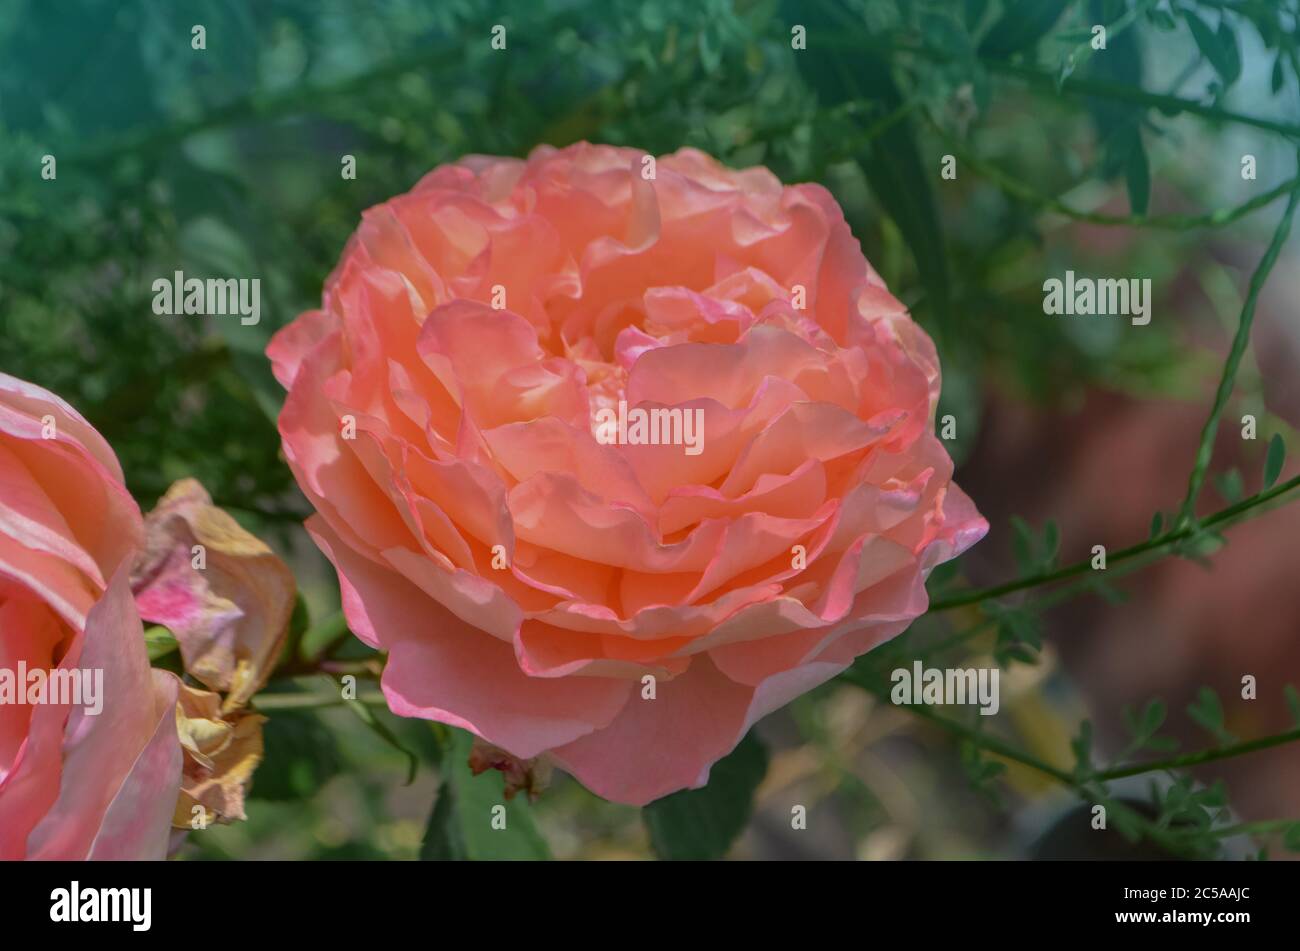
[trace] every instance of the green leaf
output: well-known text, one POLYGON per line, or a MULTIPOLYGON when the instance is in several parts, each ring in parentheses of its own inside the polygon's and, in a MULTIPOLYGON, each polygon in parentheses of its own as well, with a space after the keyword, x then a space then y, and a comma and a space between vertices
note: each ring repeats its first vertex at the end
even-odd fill
POLYGON ((1056 34, 1053 39, 1056 42, 1072 46, 1077 46, 1089 42, 1094 34, 1089 30, 1075 30, 1071 31, 1067 31, 1056 34))
POLYGON ((297 660, 303 637, 310 626, 310 610, 303 595, 300 591, 296 593, 287 633, 283 641, 279 656, 276 662, 277 667, 283 664, 291 664, 297 660))
POLYGON ((345 705, 368 727, 383 741, 406 757, 408 761, 408 773, 405 785, 413 784, 418 768, 418 757, 402 743, 385 723, 380 718, 376 710, 356 699, 345 699, 345 705))
MULTIPOLYGON (((916 263, 919 280, 940 322, 949 318, 950 278, 945 244, 932 183, 935 176, 929 163, 923 161, 910 120, 902 118, 889 125, 855 158, 880 205, 897 226, 916 263)), ((838 17, 826 14, 837 9, 832 3, 807 6, 787 0, 781 7, 792 20, 807 26, 810 50, 796 57, 801 75, 825 108, 852 101, 875 106, 879 117, 892 116, 905 103, 885 57, 856 55, 839 48, 816 48, 817 36, 842 34, 856 24, 842 12, 838 17)))
POLYGON ((994 657, 998 665, 1005 666, 1012 660, 1033 665, 1040 661, 1039 653, 1042 648, 1041 622, 1038 617, 1018 608, 1004 609, 998 607, 990 610, 998 619, 994 657))
POLYGON ((525 797, 517 796, 506 802, 501 777, 494 769, 475 777, 470 771, 468 761, 473 741, 472 736, 463 730, 449 730, 450 737, 441 762, 442 779, 420 850, 421 860, 543 860, 551 858, 549 848, 532 821, 525 797), (505 828, 495 828, 503 815, 505 828))
POLYGON ((1074 771, 1075 777, 1082 781, 1087 779, 1095 773, 1095 768, 1091 760, 1093 728, 1090 720, 1084 719, 1081 724, 1078 735, 1071 740, 1071 747, 1076 759, 1074 771))
POLYGON ((1016 53, 1023 52, 1032 48, 1051 30, 1069 4, 1066 0, 1012 0, 1006 4, 1004 15, 993 24, 979 48, 979 54, 982 58, 1005 59, 1016 53))
POLYGON ((660 859, 681 860, 722 859, 747 823, 753 808, 753 795, 766 773, 768 760, 766 748, 751 731, 732 752, 712 767, 708 784, 702 789, 682 791, 652 802, 643 809, 642 815, 655 853, 660 859))
POLYGON ((464 834, 460 831, 454 784, 445 779, 439 786, 434 806, 421 844, 419 859, 426 861, 451 860, 464 861, 470 858, 464 834))
POLYGON ((1036 541, 1034 532, 1027 522, 1017 516, 1012 516, 1011 521, 1013 532, 1013 548, 1019 572, 1023 575, 1031 574, 1036 562, 1036 541))
POLYGON ((1146 152, 1140 135, 1135 135, 1135 143, 1128 156, 1125 167, 1127 187, 1131 212, 1136 215, 1145 215, 1148 209, 1150 193, 1150 171, 1146 152))
POLYGON ((1149 701, 1144 709, 1139 722, 1140 731, 1142 736, 1147 737, 1154 735, 1166 719, 1167 713, 1166 705, 1158 697, 1149 701))
POLYGON ((1105 579, 1102 572, 1092 572, 1089 577, 1087 583, 1089 588, 1111 605, 1118 605, 1126 603, 1129 599, 1129 595, 1117 588, 1105 579))
POLYGON ((1281 89, 1284 82, 1284 73, 1282 65, 1282 56, 1280 52, 1275 60, 1272 71, 1271 80, 1271 91, 1275 96, 1281 89))
POLYGON ((1167 717, 1167 708, 1162 700, 1156 698, 1147 702, 1139 716, 1131 707, 1124 708, 1124 718, 1132 739, 1124 754, 1124 758, 1140 750, 1168 751, 1178 744, 1171 738, 1156 735, 1167 717))
POLYGON ((1189 706, 1187 712, 1192 719, 1204 727, 1211 730, 1220 730, 1223 725, 1223 712, 1221 703, 1215 692, 1210 687, 1203 687, 1198 691, 1197 700, 1189 706))
POLYGON ((920 14, 919 31, 926 39, 927 44, 940 53, 950 58, 967 60, 974 54, 968 29, 953 15, 954 11, 948 10, 922 10, 920 14))
POLYGON ((1220 21, 1216 34, 1225 58, 1225 64, 1226 72, 1222 73, 1225 88, 1229 87, 1240 77, 1242 66, 1240 50, 1236 35, 1225 18, 1220 21))
POLYGON ((1021 575, 1028 575, 1052 570, 1056 563, 1061 541, 1059 526, 1054 520, 1049 520, 1044 524, 1041 539, 1034 527, 1018 516, 1012 516, 1010 520, 1013 531, 1013 549, 1021 575))
POLYGON ((1286 451, 1284 442, 1280 434, 1275 434, 1270 442, 1267 453, 1263 476, 1263 490, 1273 487, 1281 473, 1285 461, 1286 451))
POLYGON ((1224 714, 1222 704, 1215 691, 1208 687, 1201 687, 1197 694, 1197 699, 1186 708, 1190 718, 1213 736, 1221 743, 1231 743, 1234 738, 1224 727, 1224 714))
POLYGON ((1244 492, 1244 482, 1239 470, 1234 468, 1214 477, 1215 485, 1220 494, 1229 505, 1234 504, 1242 499, 1244 492))
POLYGON ((1239 77, 1241 69, 1240 53, 1238 49, 1235 35, 1225 21, 1221 21, 1217 31, 1213 30, 1195 13, 1187 11, 1184 15, 1199 50, 1211 64, 1223 82, 1224 88, 1228 87, 1239 77))
POLYGON ((981 746, 967 738, 960 745, 961 762, 973 789, 982 795, 997 808, 1002 808, 1002 796, 994 781, 1006 773, 1006 764, 989 758, 985 754, 981 746))
POLYGON ((1198 529, 1195 534, 1183 541, 1179 548, 1180 554, 1207 567, 1210 565, 1209 559, 1227 544, 1227 539, 1223 534, 1209 529, 1198 529))
MULTIPOLYGON (((1139 104, 1114 100, 1103 97, 1094 97, 1086 100, 1086 106, 1094 121, 1102 145, 1100 177, 1107 180, 1124 173, 1131 152, 1139 138, 1139 130, 1145 118, 1146 107, 1139 104)), ((1138 88, 1143 87, 1144 69, 1142 46, 1138 43, 1138 30, 1126 30, 1108 37, 1108 50, 1089 57, 1084 67, 1088 78, 1138 88)), ((1088 9, 1093 22, 1104 22, 1112 18, 1094 2, 1088 9)))
POLYGON ((1059 93, 1063 90, 1065 82, 1073 75, 1076 65, 1075 59, 1073 55, 1069 55, 1061 60, 1054 74, 1055 89, 1059 93))
POLYGON ((1287 827, 1283 837, 1283 841, 1284 847, 1291 851, 1300 852, 1300 822, 1296 822, 1287 827))
POLYGON ((1060 533, 1059 526, 1054 519, 1049 519, 1044 528, 1044 560, 1049 568, 1055 564, 1059 553, 1060 541, 1060 533))
POLYGON ((154 625, 147 628, 144 633, 147 655, 151 663, 169 654, 178 648, 178 643, 169 630, 162 626, 154 625))
POLYGON ((1121 801, 1115 800, 1109 800, 1105 802, 1108 819, 1126 841, 1135 842, 1141 839, 1144 826, 1144 817, 1137 811, 1121 801))
POLYGON ((326 649, 345 638, 348 634, 347 621, 342 611, 339 611, 309 626, 303 632, 299 640, 299 651, 303 659, 317 660, 326 649))
POLYGON ((968 29, 973 32, 977 29, 982 22, 988 6, 988 0, 964 0, 964 20, 968 29))
POLYGON ((1149 539, 1153 540, 1159 537, 1162 531, 1164 518, 1162 512, 1158 511, 1153 514, 1150 528, 1149 539))
POLYGON ((1165 32, 1169 32, 1176 29, 1176 22, 1171 14, 1167 11, 1160 9, 1152 9, 1147 12, 1147 17, 1157 28, 1165 32))
MULTIPOLYGON (((933 301, 933 312, 941 322, 948 318, 950 276, 945 245, 939 222, 938 207, 931 184, 933 177, 924 166, 910 123, 900 121, 895 123, 875 140, 867 155, 859 158, 859 163, 877 199, 898 227, 915 260, 920 283, 933 301)), ((901 106, 902 99, 885 63, 871 59, 859 72, 870 97, 881 100, 889 112, 901 106)))
POLYGON ((276 711, 263 725, 264 757, 257 770, 250 794, 253 798, 278 801, 311 799, 327 781, 341 771, 344 762, 336 738, 314 712, 276 711))
POLYGON ((1153 736, 1145 743, 1145 748, 1154 752, 1166 754, 1175 752, 1179 747, 1179 743, 1175 738, 1166 736, 1153 736))
POLYGON ((1194 794, 1194 799, 1199 805, 1211 808, 1222 808, 1226 806, 1228 801, 1226 787, 1222 780, 1216 780, 1212 785, 1194 794))

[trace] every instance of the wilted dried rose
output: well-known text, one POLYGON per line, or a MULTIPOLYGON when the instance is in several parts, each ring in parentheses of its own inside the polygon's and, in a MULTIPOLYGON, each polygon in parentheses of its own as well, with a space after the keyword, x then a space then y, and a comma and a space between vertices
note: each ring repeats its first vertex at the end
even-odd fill
POLYGON ((166 626, 178 640, 186 671, 210 688, 225 693, 223 713, 243 707, 269 676, 281 649, 293 609, 296 589, 292 572, 265 544, 242 528, 231 516, 213 505, 210 497, 198 482, 188 478, 175 483, 145 520, 145 549, 132 572, 132 585, 142 618, 166 626))
POLYGON ((521 790, 526 792, 530 801, 535 801, 549 785, 554 767, 545 756, 528 759, 520 759, 475 735, 468 762, 472 774, 476 776, 490 769, 501 771, 504 782, 504 796, 508 801, 521 790))
POLYGON ((197 817, 195 806, 201 807, 204 827, 213 822, 228 822, 245 819, 244 800, 253 774, 263 755, 262 725, 266 717, 246 711, 223 712, 219 694, 182 685, 176 711, 177 728, 184 754, 181 790, 172 824, 178 828, 192 828, 197 817))

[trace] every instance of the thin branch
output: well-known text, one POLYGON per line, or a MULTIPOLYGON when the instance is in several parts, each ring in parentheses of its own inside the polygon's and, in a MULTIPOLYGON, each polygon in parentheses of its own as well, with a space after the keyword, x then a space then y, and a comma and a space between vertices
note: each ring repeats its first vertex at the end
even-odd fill
MULTIPOLYGON (((1300 824, 1300 820, 1292 819, 1279 819, 1247 822, 1205 831, 1219 839, 1230 838, 1241 835, 1261 836, 1283 831, 1300 824)), ((1187 830, 1169 829, 1170 833, 1174 835, 1185 834, 1194 834, 1201 830, 1187 830)))
MULTIPOLYGON (((1261 129, 1279 134, 1293 140, 1300 140, 1300 125, 1276 121, 1227 109, 1178 96, 1154 93, 1119 82, 1095 78, 1073 76, 1058 84, 1056 75, 1044 70, 991 58, 980 58, 979 63, 990 72, 1016 79, 1040 90, 1077 97, 1106 99, 1128 102, 1169 113, 1184 112, 1215 121, 1229 122, 1261 129)), ((895 37, 882 42, 863 33, 852 37, 836 36, 817 37, 816 42, 829 48, 848 49, 862 54, 888 56, 898 53, 910 54, 932 62, 951 63, 956 59, 949 53, 921 45, 904 43, 895 37)))
MULTIPOLYGON (((1189 525, 1106 556, 1108 567, 1125 562, 1145 554, 1171 548, 1205 530, 1233 524, 1250 511, 1258 509, 1263 513, 1265 505, 1300 487, 1300 475, 1226 508, 1203 520, 1197 526, 1189 525)), ((1054 571, 1041 573, 983 589, 977 589, 936 601, 930 607, 930 612, 940 612, 1001 597, 1014 592, 1047 585, 1081 575, 1091 570, 1091 558, 1083 560, 1054 571)))
MULTIPOLYGON (((1096 97, 1129 102, 1169 113, 1184 112, 1212 120, 1236 123, 1277 133, 1293 140, 1300 140, 1300 126, 1276 121, 1204 104, 1194 100, 1176 96, 1153 93, 1118 82, 1094 78, 1070 77, 1059 88, 1063 94, 1085 97, 1096 97)), ((1031 85, 1056 90, 1058 85, 1052 74, 1033 68, 996 60, 987 60, 982 63, 991 71, 1022 80, 1031 85)), ((911 52, 920 52, 916 47, 911 52)))
MULTIPOLYGON (((1105 26, 1106 39, 1112 41, 1157 4, 1160 0, 1140 0, 1124 12, 1115 20, 1105 26)), ((1085 65, 1095 51, 1093 44, 1093 37, 1089 36, 1078 44, 1067 56, 1066 61, 1071 72, 1085 65)))
POLYGON ((457 45, 445 43, 435 47, 428 47, 396 57, 372 70, 333 83, 298 87, 272 93, 253 93, 191 119, 133 131, 94 145, 60 160, 76 164, 97 165, 122 156, 178 143, 195 134, 245 123, 284 117, 319 109, 320 100, 358 92, 377 82, 388 80, 433 64, 448 61, 448 57, 457 51, 457 45))
POLYGON ((1203 430, 1194 467, 1189 478, 1188 490, 1179 515, 1178 525, 1189 525, 1195 520, 1195 506, 1209 469, 1220 418, 1230 397, 1241 362, 1248 344, 1258 297, 1290 233, 1295 210, 1300 199, 1300 177, 1291 190, 1287 207, 1268 247, 1252 276, 1231 349, 1227 358, 1209 417, 1203 430))
POLYGON ((937 725, 955 735, 974 743, 984 750, 1033 769, 1071 787, 1076 785, 1074 778, 1066 771, 1053 766, 1005 742, 936 712, 927 706, 914 704, 893 704, 884 690, 862 671, 850 666, 839 678, 852 683, 873 694, 883 702, 888 702, 937 725))
POLYGON ((1153 772, 1188 768, 1219 760, 1231 758, 1282 745, 1300 740, 1300 727, 1286 732, 1226 746, 1208 749, 1166 759, 1115 767, 1098 773, 1095 778, 1102 781, 1108 781, 1153 772))
POLYGON ((1137 215, 1114 215, 1080 210, 1055 197, 1038 192, 999 168, 978 158, 961 147, 953 135, 936 124, 932 126, 962 163, 990 181, 1013 198, 1035 205, 1077 221, 1104 226, 1116 226, 1177 231, 1192 230, 1204 227, 1223 227, 1269 205, 1295 188, 1300 182, 1300 175, 1291 178, 1270 190, 1236 206, 1199 214, 1137 215))
MULTIPOLYGON (((955 736, 970 742, 986 752, 1032 769, 1085 796, 1090 783, 1103 783, 1153 772, 1189 768, 1207 763, 1236 757, 1300 740, 1300 728, 1224 747, 1209 749, 1143 764, 1134 764, 1117 767, 1082 776, 1054 766, 1004 741, 944 715, 922 704, 895 704, 891 704, 938 726, 955 736)), ((883 687, 863 671, 851 666, 839 678, 861 687, 884 702, 889 699, 883 687)))

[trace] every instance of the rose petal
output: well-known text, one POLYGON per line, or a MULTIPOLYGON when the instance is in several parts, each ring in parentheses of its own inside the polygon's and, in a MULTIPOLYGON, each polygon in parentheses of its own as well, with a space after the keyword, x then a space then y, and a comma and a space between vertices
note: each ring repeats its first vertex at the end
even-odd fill
POLYGON ((194 480, 183 480, 173 485, 146 519, 146 544, 131 576, 141 615, 147 620, 166 626, 178 640, 186 670, 212 689, 227 692, 226 709, 242 706, 263 685, 278 657, 293 609, 297 589, 291 571, 270 549, 212 503, 206 491, 194 480), (195 568, 195 558, 204 558, 204 568, 195 568))

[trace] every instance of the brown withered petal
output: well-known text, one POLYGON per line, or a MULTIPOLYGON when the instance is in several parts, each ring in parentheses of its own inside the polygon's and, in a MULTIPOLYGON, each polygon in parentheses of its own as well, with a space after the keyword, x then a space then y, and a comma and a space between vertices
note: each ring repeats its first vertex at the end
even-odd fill
POLYGON ((173 819, 174 828, 192 828, 195 806, 203 807, 205 824, 244 820, 244 802, 253 774, 263 755, 262 725, 266 717, 246 711, 223 712, 220 695, 188 686, 181 686, 176 713, 178 732, 183 752, 182 784, 173 819))
POLYGON ((242 707, 264 683, 274 665, 286 635, 297 589, 291 571, 267 546, 212 503, 210 496, 196 480, 187 479, 176 482, 145 520, 145 547, 132 572, 132 585, 141 617, 169 628, 179 643, 185 670, 208 687, 226 694, 223 713, 242 707), (195 554, 195 545, 204 546, 200 556, 195 554))
POLYGON ((549 760, 545 756, 522 760, 499 748, 475 736, 468 760, 472 774, 476 776, 489 769, 496 769, 502 773, 504 781, 504 796, 508 801, 521 790, 526 792, 530 801, 535 801, 549 785, 553 769, 549 760))

